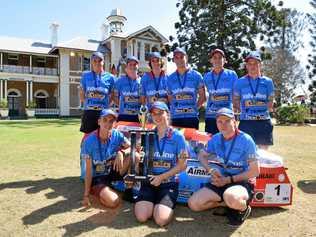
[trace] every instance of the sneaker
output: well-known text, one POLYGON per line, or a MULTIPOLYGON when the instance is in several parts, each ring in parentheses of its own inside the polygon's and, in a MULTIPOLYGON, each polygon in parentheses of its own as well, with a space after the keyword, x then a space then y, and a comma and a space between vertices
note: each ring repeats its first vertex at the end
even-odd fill
POLYGON ((229 225, 235 227, 237 227, 241 225, 246 219, 250 214, 251 212, 251 207, 248 205, 245 211, 240 211, 228 208, 227 217, 228 217, 229 225))

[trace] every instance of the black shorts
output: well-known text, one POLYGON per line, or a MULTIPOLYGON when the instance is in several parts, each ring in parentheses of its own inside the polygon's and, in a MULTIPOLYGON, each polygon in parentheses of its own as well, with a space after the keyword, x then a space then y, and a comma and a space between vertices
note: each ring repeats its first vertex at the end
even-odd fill
POLYGON ((206 118, 205 121, 205 132, 209 133, 213 135, 219 132, 218 127, 217 129, 216 119, 214 118, 206 118))
POLYGON ((100 193, 103 188, 107 186, 111 186, 111 182, 114 181, 118 181, 123 180, 123 176, 120 175, 117 171, 111 170, 111 171, 108 175, 104 175, 95 177, 92 178, 91 188, 90 192, 92 195, 99 196, 100 193))
POLYGON ((99 128, 98 121, 100 113, 100 111, 98 110, 84 110, 81 120, 81 124, 80 131, 86 133, 90 133, 95 130, 99 128))
POLYGON ((246 189, 248 193, 249 199, 248 198, 248 203, 252 200, 254 192, 254 185, 248 182, 235 182, 237 183, 233 183, 225 185, 221 187, 218 187, 210 183, 207 183, 205 186, 205 187, 210 189, 220 196, 222 202, 223 200, 223 195, 226 190, 227 189, 233 186, 240 185, 246 188, 246 189))
POLYGON ((134 122, 139 122, 138 115, 128 115, 120 114, 118 117, 118 121, 134 122))
POLYGON ((257 145, 273 145, 273 126, 271 121, 270 119, 268 120, 241 120, 238 127, 239 129, 240 130, 250 135, 253 139, 257 145))
POLYGON ((190 128, 194 128, 198 130, 199 128, 199 119, 197 118, 174 118, 176 119, 172 119, 172 126, 179 127, 190 128))
POLYGON ((166 183, 159 185, 161 186, 156 187, 149 184, 142 184, 141 188, 137 197, 136 202, 142 201, 146 201, 150 202, 154 204, 161 204, 169 207, 173 209, 175 208, 178 195, 178 183, 173 182, 171 183, 166 183))

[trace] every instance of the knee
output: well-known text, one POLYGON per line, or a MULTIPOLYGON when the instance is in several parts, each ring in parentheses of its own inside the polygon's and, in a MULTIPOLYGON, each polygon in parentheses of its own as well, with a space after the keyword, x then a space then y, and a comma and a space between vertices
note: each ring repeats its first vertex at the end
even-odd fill
POLYGON ((115 208, 119 206, 120 202, 120 200, 119 196, 115 193, 114 193, 110 196, 105 192, 107 191, 101 191, 100 195, 100 199, 101 203, 102 203, 107 207, 111 208, 115 208))
POLYGON ((199 206, 198 201, 192 198, 189 198, 188 203, 189 208, 193 211, 198 211, 200 210, 199 206))
POLYGON ((241 205, 241 201, 240 198, 237 197, 232 194, 228 193, 223 195, 224 202, 225 202, 227 206, 233 209, 239 209, 240 205, 241 205))
POLYGON ((138 221, 141 223, 147 222, 146 221, 150 218, 144 213, 135 212, 135 214, 137 221, 138 221))
POLYGON ((168 224, 169 222, 169 218, 164 218, 158 215, 154 217, 155 223, 161 227, 162 227, 168 224))

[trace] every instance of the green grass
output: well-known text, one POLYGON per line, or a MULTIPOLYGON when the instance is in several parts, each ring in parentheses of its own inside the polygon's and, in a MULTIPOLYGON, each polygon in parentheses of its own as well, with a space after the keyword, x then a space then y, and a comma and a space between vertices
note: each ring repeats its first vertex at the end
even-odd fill
MULTIPOLYGON (((240 228, 236 230, 229 229, 225 224, 225 218, 212 216, 211 211, 199 213, 194 213, 182 206, 176 208, 175 220, 169 225, 167 229, 159 228, 151 222, 144 225, 137 223, 132 213, 132 204, 124 203, 118 211, 111 211, 98 208, 82 209, 80 202, 82 194, 82 185, 78 178, 79 172, 79 146, 82 135, 79 131, 80 119, 53 120, 0 121, 0 166, 1 170, 0 181, 0 236, 76 236, 80 235, 107 236, 185 236, 209 236, 210 232, 216 236, 257 236, 259 227, 264 231, 258 235, 262 236, 311 236, 316 233, 315 223, 316 165, 316 127, 300 126, 276 126, 274 132, 275 144, 270 150, 284 157, 285 165, 289 168, 288 173, 294 187, 294 193, 293 206, 286 208, 255 209, 250 219, 240 228), (305 181, 311 181, 309 187, 305 181)), ((204 129, 204 124, 200 124, 200 129, 204 129)))

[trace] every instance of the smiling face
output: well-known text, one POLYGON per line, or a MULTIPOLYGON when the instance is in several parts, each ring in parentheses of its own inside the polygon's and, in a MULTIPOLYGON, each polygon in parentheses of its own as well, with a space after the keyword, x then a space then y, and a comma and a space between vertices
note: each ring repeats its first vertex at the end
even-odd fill
POLYGON ((152 70, 160 70, 161 68, 162 63, 160 59, 155 57, 154 57, 150 59, 150 63, 152 70))
POLYGON ((220 69, 224 67, 225 61, 226 63, 225 57, 223 57, 221 53, 214 53, 212 57, 209 58, 210 62, 214 68, 216 68, 220 69))
POLYGON ((259 61, 255 59, 252 58, 248 59, 246 63, 246 67, 247 71, 250 76, 257 76, 261 74, 261 65, 260 61, 259 61))
POLYGON ((98 119, 98 123, 100 127, 100 131, 104 131, 108 130, 108 131, 112 129, 116 121, 116 120, 115 116, 111 115, 107 115, 107 116, 102 117, 98 119))
POLYGON ((103 69, 104 63, 105 62, 101 59, 96 57, 95 59, 94 57, 91 63, 92 63, 92 70, 97 73, 101 73, 103 69))
POLYGON ((178 68, 185 68, 187 64, 187 58, 185 54, 178 52, 176 53, 174 53, 173 60, 177 67, 178 68))
POLYGON ((221 115, 217 117, 216 120, 217 127, 218 129, 224 136, 232 134, 235 130, 236 123, 234 119, 228 117, 223 115, 221 115))
POLYGON ((128 62, 126 68, 126 72, 129 77, 135 79, 137 78, 137 75, 139 66, 137 62, 133 60, 132 60, 128 62))
POLYGON ((153 110, 152 108, 151 114, 153 121, 157 126, 168 125, 169 123, 169 114, 165 111, 160 109, 154 108, 153 110))

